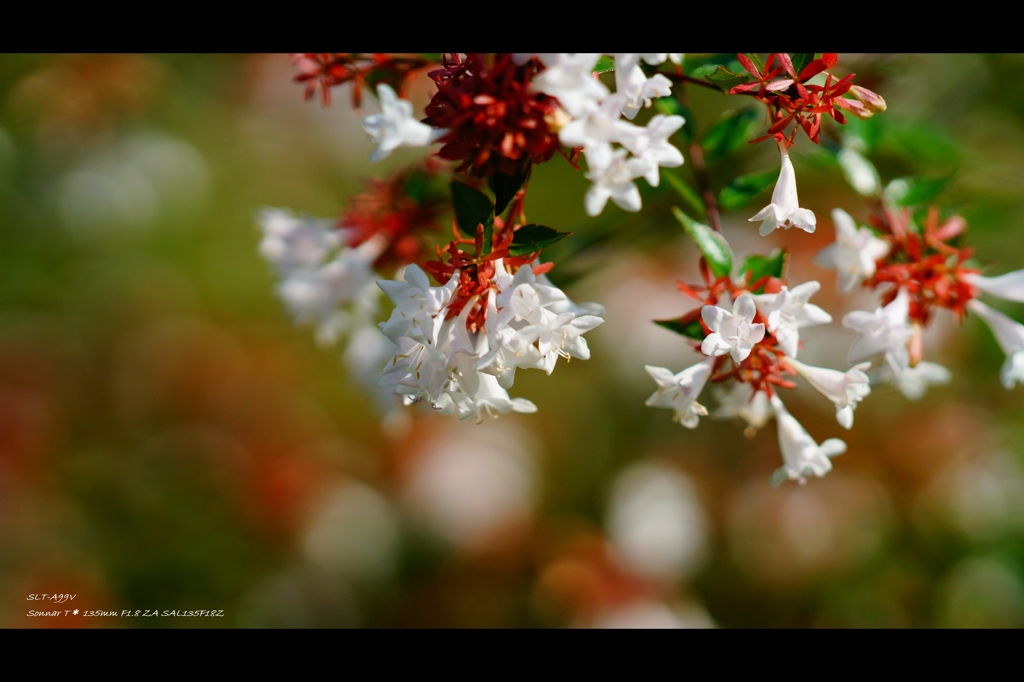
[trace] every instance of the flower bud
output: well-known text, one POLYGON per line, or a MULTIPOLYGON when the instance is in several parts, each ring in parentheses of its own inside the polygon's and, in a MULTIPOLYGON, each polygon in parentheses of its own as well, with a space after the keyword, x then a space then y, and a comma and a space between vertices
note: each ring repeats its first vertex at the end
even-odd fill
POLYGON ((553 111, 544 115, 544 120, 547 125, 550 132, 556 134, 574 120, 566 111, 557 106, 553 111))
POLYGON ((850 90, 851 94, 858 100, 863 103, 868 110, 872 113, 883 113, 887 107, 885 100, 879 95, 872 91, 857 85, 851 85, 850 90))

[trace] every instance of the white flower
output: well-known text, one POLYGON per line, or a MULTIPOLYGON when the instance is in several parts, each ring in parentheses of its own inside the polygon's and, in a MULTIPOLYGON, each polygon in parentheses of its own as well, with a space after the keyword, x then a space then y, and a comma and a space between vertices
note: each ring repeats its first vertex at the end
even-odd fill
POLYGON ((842 325, 861 334, 851 346, 848 352, 848 361, 852 363, 860 362, 884 352, 886 363, 897 376, 910 364, 907 343, 913 332, 908 320, 909 300, 906 290, 901 288, 896 298, 887 306, 878 308, 874 313, 863 311, 855 311, 845 314, 842 325))
MULTIPOLYGON (((665 97, 671 95, 671 82, 663 74, 656 74, 650 78, 645 75, 639 64, 641 56, 657 59, 668 55, 615 54, 615 69, 616 93, 625 96, 624 114, 628 119, 633 120, 642 106, 650 106, 650 99, 657 97, 665 97)), ((660 59, 655 64, 663 62, 664 58, 660 59)))
POLYGON ((786 358, 786 362, 790 365, 815 389, 835 404, 837 421, 846 429, 851 429, 853 422, 853 412, 859 402, 871 392, 868 375, 864 372, 871 366, 870 362, 858 364, 844 373, 837 370, 810 366, 791 358, 786 358))
POLYGON ((668 138, 681 128, 686 120, 681 116, 667 116, 659 114, 651 118, 645 128, 640 129, 632 136, 624 136, 621 141, 636 157, 648 165, 645 177, 651 186, 657 187, 660 179, 658 167, 677 167, 683 165, 684 160, 681 152, 668 142, 668 138))
POLYGON ((773 192, 771 203, 748 220, 752 222, 763 221, 759 230, 761 235, 766 236, 780 227, 788 229, 794 226, 813 234, 816 227, 816 218, 811 210, 800 208, 799 203, 794 168, 788 152, 784 145, 780 144, 781 166, 779 178, 773 192))
POLYGON ((975 273, 970 273, 963 276, 964 281, 986 293, 1008 301, 1024 302, 1024 269, 995 277, 984 277, 975 273))
POLYGON ((620 142, 636 135, 642 129, 621 120, 621 113, 624 101, 620 95, 610 95, 599 103, 591 104, 586 114, 577 118, 563 127, 558 133, 560 142, 570 147, 582 147, 587 155, 588 165, 592 168, 606 165, 611 157, 611 143, 620 142))
POLYGON ((1019 382, 1024 380, 1024 326, 1008 317, 1002 313, 991 308, 980 301, 975 299, 968 302, 968 308, 980 317, 988 324, 1001 348, 1007 356, 1000 373, 1002 383, 1006 389, 1011 389, 1019 382))
POLYGON ((636 158, 627 159, 627 150, 618 149, 613 152, 610 162, 603 168, 593 166, 585 176, 593 183, 585 198, 586 212, 592 217, 600 214, 610 198, 615 204, 626 211, 637 212, 641 207, 641 197, 634 180, 645 175, 649 170, 650 164, 636 158))
POLYGON ((403 282, 388 280, 378 281, 378 285, 396 306, 389 319, 381 325, 383 332, 397 344, 400 337, 417 332, 422 338, 430 338, 433 334, 433 319, 450 300, 453 292, 458 285, 459 274, 457 270, 443 287, 431 287, 426 274, 415 264, 406 267, 403 282))
POLYGON ((701 314, 704 321, 712 331, 702 342, 701 351, 707 355, 718 356, 730 353, 735 362, 740 363, 748 357, 753 346, 762 340, 765 334, 765 327, 763 323, 752 324, 756 313, 756 307, 750 294, 743 294, 734 301, 732 313, 718 306, 707 305, 702 308, 701 314))
POLYGON ((442 396, 448 400, 439 400, 436 407, 444 413, 451 410, 450 404, 461 421, 474 416, 477 425, 484 422, 486 416, 493 417, 511 412, 526 413, 533 413, 537 411, 536 405, 528 400, 520 398, 511 398, 506 390, 499 385, 497 379, 489 374, 480 373, 478 377, 478 389, 471 395, 455 391, 451 391, 442 396))
POLYGON ((819 307, 808 302, 809 298, 820 289, 820 284, 815 280, 798 285, 791 290, 786 286, 782 286, 781 291, 775 294, 762 294, 754 296, 757 306, 767 318, 768 330, 773 333, 787 356, 796 357, 798 350, 800 328, 830 323, 832 319, 830 315, 819 307))
POLYGON ((921 399, 926 392, 929 385, 939 385, 949 383, 952 377, 951 371, 937 364, 921 360, 916 366, 905 368, 894 380, 897 387, 906 398, 913 401, 921 399))
POLYGON ((362 127, 380 144, 370 158, 371 163, 386 157, 399 146, 423 147, 447 134, 447 130, 434 128, 413 118, 411 103, 398 97, 394 90, 388 85, 382 83, 376 86, 382 112, 365 117, 362 127))
POLYGON ((719 402, 719 406, 711 416, 722 419, 742 418, 748 425, 746 434, 751 437, 772 418, 773 413, 766 393, 762 391, 754 392, 750 384, 737 382, 733 386, 731 390, 727 392, 719 387, 716 396, 719 402))
POLYGON ((576 54, 562 54, 538 55, 547 68, 534 79, 532 89, 557 98, 563 109, 576 118, 585 115, 592 106, 609 95, 608 89, 598 80, 593 77, 593 71, 601 55, 595 54, 578 53, 576 54))
POLYGON ((836 208, 831 212, 836 232, 836 241, 817 254, 813 260, 822 267, 838 270, 838 288, 841 293, 847 293, 864 280, 873 276, 876 271, 876 261, 888 254, 891 245, 886 241, 875 237, 872 231, 865 227, 857 228, 856 223, 844 210, 836 208))
POLYGON ((849 184, 862 196, 871 197, 878 193, 880 186, 880 180, 879 175, 873 164, 857 151, 849 147, 844 147, 837 153, 837 159, 849 184))
POLYGON ((668 369, 648 365, 644 368, 658 384, 658 389, 645 402, 646 406, 674 409, 674 418, 687 428, 694 428, 698 425, 699 417, 708 415, 708 410, 696 401, 711 374, 714 364, 714 357, 709 358, 674 375, 668 369))
POLYGON ((806 483, 806 477, 811 476, 822 477, 832 469, 830 458, 841 454, 846 451, 847 446, 842 440, 833 438, 826 440, 819 446, 795 418, 790 415, 779 398, 773 394, 770 400, 775 413, 778 426, 778 436, 784 464, 773 473, 770 480, 773 485, 777 485, 786 480, 796 480, 802 485, 806 483))
POLYGON ((314 268, 322 264, 333 250, 341 245, 342 232, 335 228, 334 221, 307 217, 297 217, 288 210, 273 208, 264 208, 257 214, 257 221, 264 234, 259 246, 259 253, 281 272, 286 273, 296 269, 314 268))

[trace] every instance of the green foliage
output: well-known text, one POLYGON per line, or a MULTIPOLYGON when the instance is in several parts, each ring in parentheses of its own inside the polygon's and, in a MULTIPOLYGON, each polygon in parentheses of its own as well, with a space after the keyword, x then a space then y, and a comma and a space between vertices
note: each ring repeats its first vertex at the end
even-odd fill
POLYGON ((738 112, 732 110, 725 112, 719 120, 705 133, 701 142, 701 146, 706 157, 712 160, 721 158, 736 150, 753 137, 761 115, 756 109, 746 109, 738 112))
POLYGON ((512 243, 509 250, 510 255, 521 256, 539 251, 571 235, 567 232, 561 232, 545 226, 531 223, 520 227, 514 234, 512 243))
POLYGON ((706 208, 702 200, 696 190, 674 172, 667 169, 661 169, 662 177, 667 179, 669 183, 696 216, 701 217, 706 216, 706 208))
POLYGON ((668 320, 655 320, 655 324, 681 335, 701 342, 706 336, 700 321, 699 317, 694 317, 688 321, 684 318, 668 320))
POLYGON ((774 184, 778 176, 777 169, 763 172, 745 175, 737 178, 721 191, 718 199, 719 207, 723 210, 734 210, 747 204, 759 194, 774 184))
POLYGON ((490 188, 495 195, 495 207, 494 211, 495 215, 500 215, 505 209, 528 178, 532 167, 528 165, 525 170, 514 175, 508 175, 498 172, 488 178, 488 184, 490 188))
MULTIPOLYGON (((740 268, 740 272, 746 275, 747 284, 752 284, 767 276, 778 278, 783 278, 788 257, 788 253, 785 248, 774 250, 769 256, 754 255, 747 258, 740 268)), ((763 293, 765 287, 763 285, 752 291, 758 294, 763 293)))
POLYGON ((687 54, 683 66, 685 75, 695 78, 703 78, 715 71, 718 65, 737 73, 742 67, 736 58, 735 53, 711 53, 709 54, 687 54))
POLYGON ((674 215, 694 242, 705 259, 711 272, 717 277, 726 276, 731 274, 734 257, 731 247, 722 235, 706 225, 697 222, 673 205, 672 209, 674 215))
POLYGON ((593 71, 598 74, 609 72, 613 72, 615 69, 615 63, 613 58, 606 56, 602 56, 598 61, 593 71))
POLYGON ((815 58, 815 53, 790 53, 790 57, 797 75, 815 58))
POLYGON ((474 236, 478 225, 483 223, 484 227, 483 253, 478 255, 486 255, 491 251, 494 219, 494 205, 488 197, 482 192, 459 182, 453 181, 450 184, 457 226, 465 235, 470 237, 474 236))

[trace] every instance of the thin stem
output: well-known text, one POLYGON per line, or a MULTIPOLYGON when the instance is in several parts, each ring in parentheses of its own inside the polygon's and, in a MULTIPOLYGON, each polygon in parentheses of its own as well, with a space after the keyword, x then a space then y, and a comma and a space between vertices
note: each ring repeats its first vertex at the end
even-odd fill
POLYGON ((684 84, 688 83, 715 90, 721 93, 721 89, 717 86, 704 80, 694 78, 681 74, 675 74, 668 72, 662 72, 662 74, 679 84, 684 84))
MULTIPOLYGON (((720 216, 716 199, 712 190, 699 141, 692 140, 688 149, 694 174, 697 182, 698 188, 705 205, 710 225, 716 232, 721 232, 720 216)), ((691 79, 687 81, 680 80, 680 85, 675 90, 678 99, 691 113, 684 83, 689 82, 698 82, 691 79)), ((691 120, 690 123, 695 126, 695 122, 691 120)))
POLYGON ((697 141, 693 141, 689 146, 692 166, 702 198, 705 204, 710 225, 716 232, 721 232, 720 217, 716 199, 711 188, 700 145, 697 141))

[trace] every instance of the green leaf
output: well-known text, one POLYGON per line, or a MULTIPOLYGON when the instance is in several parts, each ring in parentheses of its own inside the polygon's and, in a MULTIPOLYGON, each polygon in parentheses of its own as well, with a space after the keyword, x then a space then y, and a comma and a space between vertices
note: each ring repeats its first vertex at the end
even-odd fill
POLYGON ((681 335, 698 341, 702 341, 706 335, 703 327, 698 316, 693 319, 684 323, 683 318, 670 320, 654 320, 655 324, 681 335))
POLYGON ((676 218, 683 226, 687 233, 693 240, 704 257, 712 273, 717 277, 727 276, 731 274, 734 257, 732 250, 724 236, 705 225, 697 222, 673 205, 672 210, 676 218))
POLYGON ((815 58, 815 53, 790 53, 792 63, 797 74, 800 74, 803 69, 815 58))
POLYGON ((706 216, 706 208, 702 200, 695 189, 693 188, 673 171, 666 169, 661 169, 662 177, 667 178, 668 182, 686 203, 691 210, 698 216, 706 216))
POLYGON ((685 75, 695 78, 703 78, 707 75, 714 72, 719 65, 728 68, 731 63, 736 62, 736 53, 719 53, 691 54, 687 53, 683 66, 685 75))
POLYGON ((533 165, 527 165, 526 169, 514 175, 508 175, 498 172, 488 178, 488 184, 490 188, 495 195, 495 207, 494 211, 495 215, 499 215, 503 212, 515 195, 523 185, 528 177, 533 165))
MULTIPOLYGON (((737 85, 747 82, 749 78, 744 70, 739 74, 732 70, 723 66, 718 66, 713 72, 705 76, 705 79, 719 87, 724 93, 737 85)), ((735 61, 736 71, 739 71, 743 68, 735 61)))
POLYGON ((687 142, 691 142, 695 135, 695 130, 692 123, 693 115, 689 108, 681 103, 674 97, 664 97, 654 100, 654 108, 660 113, 667 115, 681 115, 684 119, 684 124, 680 131, 687 142))
POLYGON ((523 226, 514 232, 513 239, 509 251, 510 255, 518 256, 527 255, 541 250, 571 235, 571 233, 558 231, 542 225, 532 223, 523 226))
MULTIPOLYGON (((739 271, 746 274, 748 284, 752 284, 765 276, 770 276, 782 279, 788 258, 788 252, 783 248, 775 250, 768 256, 755 255, 746 258, 739 271)), ((752 292, 758 294, 763 293, 765 287, 762 286, 752 292)))
POLYGON ((598 61, 594 69, 594 73, 600 74, 615 71, 615 63, 613 58, 606 56, 602 56, 598 61))
POLYGON ((752 109, 746 109, 741 111, 728 111, 705 133, 701 142, 701 146, 706 157, 710 159, 720 159, 744 145, 752 137, 760 118, 759 111, 752 109))
POLYGON ((734 210, 745 205, 766 189, 774 184, 779 173, 776 169, 764 172, 745 175, 737 178, 721 191, 718 202, 721 210, 734 210))
POLYGON ((895 179, 886 186, 884 193, 887 199, 895 205, 908 207, 926 204, 935 199, 946 187, 954 177, 955 172, 944 177, 931 179, 907 177, 895 179))
POLYGON ((475 237, 477 226, 482 223, 484 228, 483 252, 480 256, 486 255, 491 252, 494 218, 494 205, 485 193, 453 180, 450 185, 454 210, 457 224, 461 232, 468 237, 475 237))

